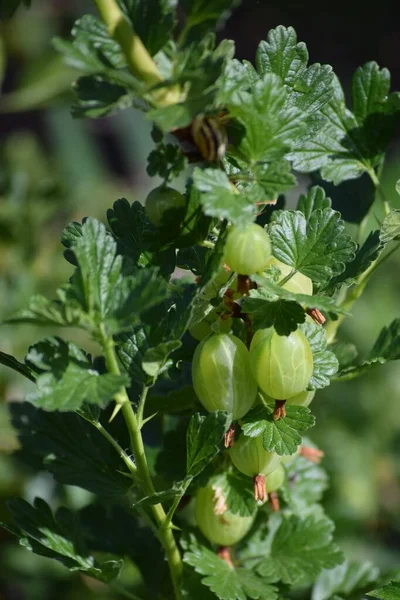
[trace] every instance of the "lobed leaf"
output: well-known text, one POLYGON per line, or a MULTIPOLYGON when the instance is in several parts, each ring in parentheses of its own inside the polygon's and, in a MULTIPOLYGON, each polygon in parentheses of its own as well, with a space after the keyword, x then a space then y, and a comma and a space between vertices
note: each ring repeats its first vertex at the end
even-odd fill
POLYGON ((321 285, 333 277, 343 272, 347 263, 354 259, 354 254, 356 247, 350 236, 344 233, 344 224, 339 213, 329 208, 314 210, 308 221, 301 211, 281 211, 274 217, 269 229, 274 254, 278 259, 309 277, 315 282, 321 285))
POLYGON ((230 424, 231 418, 228 413, 221 411, 216 411, 205 416, 195 413, 190 420, 186 438, 187 444, 187 477, 194 477, 198 475, 219 452, 224 435, 230 424))
POLYGON ((312 593, 312 600, 328 600, 336 594, 347 598, 352 596, 356 593, 359 593, 373 583, 374 583, 379 575, 379 569, 367 561, 362 563, 354 562, 350 562, 346 560, 343 564, 331 569, 322 571, 315 582, 312 593))
POLYGON ((300 433, 315 425, 315 419, 308 408, 289 404, 286 408, 286 417, 278 420, 274 421, 273 416, 274 406, 259 406, 252 409, 242 418, 240 422, 244 435, 251 437, 263 436, 262 440, 264 448, 270 452, 275 452, 281 456, 294 454, 302 441, 302 437, 300 433))
POLYGON ((332 541, 333 523, 325 517, 319 519, 313 516, 303 518, 292 516, 282 516, 280 525, 274 532, 269 554, 255 569, 263 576, 280 581, 289 585, 298 584, 305 580, 316 577, 323 569, 335 567, 343 561, 343 557, 339 549, 332 541))
POLYGON ((108 584, 118 576, 123 564, 123 560, 110 560, 100 564, 87 549, 78 526, 76 516, 66 508, 59 508, 54 517, 50 508, 45 501, 39 498, 35 499, 33 506, 24 500, 18 498, 9 501, 8 505, 13 517, 14 526, 10 531, 19 538, 20 544, 36 554, 57 560, 71 571, 78 571, 108 584))
POLYGON ((195 571, 203 576, 201 580, 204 585, 210 588, 213 593, 221 600, 231 600, 234 598, 238 600, 254 599, 255 600, 275 600, 277 597, 277 590, 275 586, 270 585, 271 579, 267 577, 261 577, 249 570, 240 568, 233 568, 226 562, 220 558, 211 550, 199 542, 192 533, 188 540, 183 558, 184 562, 194 567, 195 571))

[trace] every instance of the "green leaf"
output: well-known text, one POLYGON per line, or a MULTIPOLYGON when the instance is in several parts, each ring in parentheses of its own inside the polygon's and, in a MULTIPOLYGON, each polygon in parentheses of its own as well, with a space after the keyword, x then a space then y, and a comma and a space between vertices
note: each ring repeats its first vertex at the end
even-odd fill
POLYGON ((17 312, 11 317, 5 320, 5 323, 13 324, 24 323, 30 323, 42 326, 54 325, 61 326, 87 326, 86 318, 78 301, 69 297, 69 286, 67 285, 61 288, 56 291, 57 299, 52 301, 42 296, 34 296, 29 299, 28 307, 17 312))
POLYGON ((220 600, 245 600, 249 598, 256 600, 275 600, 277 597, 277 589, 270 584, 271 579, 258 576, 250 570, 233 568, 226 562, 217 556, 215 552, 204 546, 191 534, 189 538, 183 558, 184 562, 193 566, 196 572, 202 575, 202 583, 211 589, 220 600))
POLYGON ((142 365, 143 370, 151 377, 157 377, 161 372, 170 354, 176 350, 183 344, 178 340, 172 340, 160 344, 147 350, 143 356, 142 365))
MULTIPOLYGON (((303 308, 316 308, 323 311, 336 314, 346 313, 342 307, 336 305, 332 298, 325 296, 301 294, 294 293, 275 283, 267 272, 265 274, 253 276, 252 279, 256 282, 258 286, 257 290, 250 290, 250 298, 245 298, 244 305, 247 307, 249 299, 255 298, 259 301, 270 302, 277 298, 281 298, 287 301, 295 302, 301 304, 303 308)), ((260 304, 260 310, 262 308, 260 304)))
POLYGON ((248 196, 255 203, 263 203, 276 199, 278 195, 290 189, 295 186, 296 180, 294 176, 291 172, 290 164, 284 160, 277 160, 270 163, 257 163, 250 165, 236 157, 228 157, 225 161, 226 170, 230 180, 240 192, 248 196))
POLYGON ((220 28, 229 16, 231 12, 240 2, 240 0, 183 0, 182 5, 186 14, 186 20, 183 32, 183 41, 187 39, 200 39, 212 29, 220 28))
POLYGON ((12 418, 12 423, 17 432, 20 445, 17 457, 25 463, 37 470, 48 470, 60 484, 79 486, 101 496, 125 495, 132 485, 132 480, 124 475, 126 466, 116 451, 94 426, 76 414, 72 413, 50 413, 36 408, 25 401, 24 403, 10 403, 9 408, 12 418))
POLYGON ((158 175, 164 179, 172 179, 177 177, 187 166, 187 160, 180 147, 172 144, 159 143, 157 148, 151 151, 148 158, 147 174, 152 177, 158 175))
POLYGON ((76 96, 76 103, 73 105, 71 113, 74 118, 98 118, 108 116, 133 106, 133 95, 123 86, 108 81, 99 75, 81 76, 73 85, 73 90, 76 96))
POLYGON ((367 595, 382 600, 399 600, 400 596, 400 582, 392 582, 383 587, 372 591, 367 593, 367 595))
POLYGON ((308 59, 308 52, 306 46, 303 42, 297 42, 297 36, 295 30, 291 27, 280 26, 275 29, 269 30, 268 41, 262 41, 257 49, 256 62, 257 69, 262 77, 266 73, 274 73, 279 76, 288 88, 288 105, 297 107, 306 113, 318 112, 331 99, 333 91, 331 85, 333 77, 332 68, 328 65, 315 64, 307 67, 308 59))
POLYGON ((273 217, 269 230, 274 255, 280 260, 309 277, 318 284, 322 284, 345 270, 345 264, 353 259, 356 246, 349 235, 344 233, 344 224, 339 213, 329 208, 314 210, 308 221, 303 213, 299 211, 281 211, 273 217))
POLYGON ((176 16, 175 11, 178 0, 118 0, 121 6, 130 20, 135 31, 145 46, 152 56, 156 54, 171 38, 172 32, 176 23, 176 16))
POLYGON ((230 424, 231 418, 228 413, 221 411, 216 411, 205 416, 196 413, 191 418, 187 432, 187 476, 194 477, 198 475, 219 452, 224 435, 230 424))
POLYGON ((317 576, 322 569, 335 567, 343 561, 343 557, 339 549, 332 541, 333 523, 327 518, 318 519, 314 516, 310 516, 303 519, 295 516, 282 517, 280 526, 275 530, 269 554, 258 566, 256 570, 263 576, 277 579, 288 585, 300 584, 302 580, 308 580, 317 576))
POLYGON ((303 131, 304 125, 301 111, 293 107, 287 107, 287 92, 279 77, 272 73, 266 73, 263 78, 255 83, 251 92, 243 91, 238 91, 227 105, 230 113, 244 129, 237 146, 241 156, 250 162, 260 161, 267 162, 283 157, 286 151, 291 148, 294 138, 303 131))
POLYGON ((318 577, 314 585, 312 593, 312 600, 328 600, 336 594, 346 597, 350 597, 366 588, 376 580, 379 575, 379 569, 369 562, 362 563, 345 561, 343 564, 328 570, 324 570, 318 577))
POLYGON ((398 239, 400 235, 400 210, 393 210, 385 216, 382 224, 380 232, 380 239, 383 244, 385 244, 395 239, 398 239))
POLYGON ((217 476, 213 481, 213 488, 218 488, 224 497, 227 508, 231 513, 243 516, 251 516, 257 511, 257 504, 254 496, 254 492, 251 478, 247 477, 236 471, 225 472, 217 476))
POLYGON ((389 361, 400 359, 400 319, 395 319, 390 325, 382 329, 372 349, 365 359, 357 362, 340 370, 337 376, 339 380, 351 379, 367 372, 372 368, 380 364, 384 364, 389 361))
POLYGON ((369 233, 369 234, 364 243, 361 247, 358 247, 354 260, 348 263, 347 264, 345 270, 339 275, 331 280, 324 288, 324 292, 329 293, 333 293, 343 284, 349 285, 356 282, 358 277, 368 269, 374 261, 378 258, 384 247, 381 237, 381 232, 377 230, 369 233))
POLYGON ((118 357, 127 373, 134 381, 148 385, 152 384, 152 377, 145 372, 142 367, 144 356, 149 347, 149 342, 145 330, 139 326, 130 331, 119 334, 116 338, 116 350, 118 357))
POLYGON ((36 380, 38 390, 29 394, 27 399, 40 408, 50 411, 73 411, 81 407, 84 401, 104 408, 121 389, 125 385, 129 385, 129 380, 125 375, 101 374, 95 370, 87 355, 74 344, 65 342, 59 338, 48 338, 31 347, 26 358, 27 366, 34 369, 39 373, 36 380))
POLYGON ((196 188, 202 193, 200 200, 205 213, 210 216, 226 219, 237 225, 245 224, 254 220, 256 215, 256 208, 252 199, 248 195, 237 192, 227 176, 222 170, 209 168, 205 169, 196 168, 193 173, 193 177, 196 188))
POLYGON ((308 172, 320 169, 323 179, 331 181, 336 185, 346 180, 356 178, 366 171, 375 179, 374 168, 378 166, 386 147, 392 136, 400 109, 400 93, 387 94, 390 87, 390 76, 387 69, 380 70, 376 63, 370 62, 359 68, 353 77, 352 92, 353 114, 346 106, 343 90, 337 78, 333 79, 334 95, 327 105, 322 108, 322 115, 326 118, 325 125, 316 132, 311 130, 299 140, 295 149, 288 157, 293 163, 293 167, 300 172, 308 172))
POLYGON ((71 571, 79 571, 98 580, 108 583, 118 577, 123 561, 110 560, 100 563, 90 554, 85 545, 75 515, 66 508, 58 509, 54 517, 50 508, 44 500, 36 498, 33 506, 21 499, 10 500, 8 505, 13 517, 14 527, 11 531, 18 537, 21 545, 34 553, 57 560, 71 571))
POLYGON ((297 450, 298 446, 302 443, 302 437, 300 433, 315 425, 315 418, 308 408, 289 404, 286 408, 286 416, 274 422, 273 417, 274 406, 259 406, 251 410, 240 422, 244 435, 251 437, 263 436, 263 445, 266 450, 270 452, 275 452, 281 456, 294 454, 297 450))
POLYGON ((76 244, 71 248, 79 266, 71 280, 71 285, 67 292, 69 298, 80 304, 82 310, 87 316, 91 326, 97 329, 99 325, 107 323, 110 329, 116 332, 131 326, 138 318, 140 314, 158 304, 168 296, 168 288, 166 282, 159 276, 156 268, 137 269, 133 275, 123 276, 122 269, 122 257, 117 254, 117 247, 116 243, 103 225, 94 219, 87 219, 82 227, 82 236, 76 239, 76 244))
POLYGON ((36 380, 36 376, 32 370, 26 365, 20 362, 13 356, 3 352, 0 352, 0 364, 12 369, 25 377, 34 383, 36 380))
POLYGON ((143 234, 145 229, 148 225, 144 207, 136 200, 131 206, 125 198, 121 198, 115 202, 112 209, 108 209, 107 214, 108 221, 113 233, 117 239, 119 252, 124 255, 131 257, 133 261, 137 264, 144 249, 143 234))
POLYGON ((313 355, 313 373, 308 388, 311 390, 324 388, 330 384, 330 378, 338 371, 339 365, 338 361, 334 353, 326 349, 327 345, 326 337, 324 329, 315 323, 306 322, 300 327, 306 336, 310 345, 313 355))
POLYGON ((172 488, 165 490, 160 491, 148 496, 146 496, 135 502, 131 507, 137 508, 140 506, 149 506, 154 505, 168 501, 180 496, 185 492, 186 487, 184 481, 175 484, 172 488))
MULTIPOLYGON (((328 486, 328 478, 326 472, 318 465, 309 461, 301 456, 295 456, 290 462, 285 465, 287 476, 282 490, 283 496, 289 507, 293 512, 301 516, 317 503, 320 501, 324 492, 328 486)), ((303 443, 309 444, 303 440, 303 443)))
POLYGON ((215 39, 213 34, 203 36, 201 40, 181 49, 175 56, 174 65, 174 78, 185 90, 185 99, 181 103, 153 109, 147 112, 147 117, 155 123, 160 129, 166 133, 171 131, 175 128, 187 127, 197 115, 210 113, 215 111, 218 91, 217 81, 223 72, 226 64, 234 55, 234 44, 229 40, 223 40, 215 50, 215 39))
POLYGON ((306 195, 301 195, 298 202, 297 209, 303 213, 307 221, 309 221, 312 214, 315 210, 322 210, 326 209, 331 208, 331 202, 330 198, 326 197, 325 191, 322 187, 318 186, 312 186, 308 191, 306 195))
POLYGON ((246 298, 243 304, 243 310, 251 315, 252 324, 255 330, 272 327, 273 326, 279 335, 288 335, 297 329, 299 323, 305 322, 305 313, 303 308, 297 301, 281 299, 275 300, 268 300, 262 290, 252 290, 250 296, 246 298))

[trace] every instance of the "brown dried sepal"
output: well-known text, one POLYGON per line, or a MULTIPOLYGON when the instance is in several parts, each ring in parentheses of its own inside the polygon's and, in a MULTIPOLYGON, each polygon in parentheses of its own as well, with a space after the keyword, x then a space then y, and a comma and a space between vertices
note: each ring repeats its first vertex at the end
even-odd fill
POLYGON ((217 556, 221 559, 225 561, 231 569, 235 569, 231 558, 231 551, 229 546, 222 546, 218 549, 217 554, 217 556))
POLYGON ((245 275, 238 275, 237 282, 237 291, 242 295, 249 295, 249 291, 253 288, 253 284, 249 276, 245 275))
POLYGON ((316 308, 310 309, 310 308, 306 310, 306 311, 309 316, 311 316, 315 323, 322 326, 326 321, 326 319, 322 313, 317 309, 316 308))
POLYGON ((224 444, 225 448, 229 448, 233 447, 235 438, 236 425, 232 424, 224 435, 224 444))
POLYGON ((273 414, 273 420, 276 421, 282 418, 286 418, 286 413, 285 406, 286 400, 275 400, 275 406, 273 414))
POLYGON ((277 492, 273 491, 275 492, 270 492, 269 497, 269 503, 272 511, 274 512, 278 512, 280 509, 280 505, 279 498, 277 492))
POLYGON ((316 464, 319 464, 324 456, 324 452, 318 449, 312 447, 306 446, 300 446, 299 455, 302 456, 307 459, 307 460, 316 464))
POLYGON ((226 502, 226 498, 223 494, 221 488, 216 487, 213 486, 214 495, 213 497, 214 507, 214 511, 215 515, 223 515, 228 509, 226 502))
POLYGON ((266 489, 266 485, 265 476, 260 474, 253 477, 254 494, 255 500, 260 502, 264 502, 267 500, 268 496, 266 489))

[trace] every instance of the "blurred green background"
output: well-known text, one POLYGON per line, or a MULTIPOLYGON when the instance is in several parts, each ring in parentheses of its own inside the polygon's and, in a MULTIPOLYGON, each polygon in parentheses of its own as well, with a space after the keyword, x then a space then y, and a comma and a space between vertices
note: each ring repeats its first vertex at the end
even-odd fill
MULTIPOLYGON (((0 79, 2 86, 0 104, 0 321, 23 306, 34 292, 53 296, 56 287, 67 279, 72 269, 63 258, 60 237, 64 226, 89 214, 104 220, 106 209, 119 197, 143 201, 151 184, 146 172, 146 157, 152 146, 149 123, 133 109, 99 121, 73 121, 70 116, 70 83, 78 74, 64 65, 50 46, 53 35, 67 35, 76 17, 91 9, 90 2, 35 0, 30 10, 20 9, 11 21, 0 23, 0 79)), ((325 497, 327 513, 337 522, 337 538, 350 560, 369 559, 385 570, 400 565, 400 364, 391 363, 355 381, 334 385, 316 396, 313 406, 318 421, 311 437, 327 453, 324 463, 331 477, 331 486, 325 497)), ((368 8, 362 3, 336 3, 328 8, 326 3, 268 2, 247 0, 219 34, 236 40, 239 58, 252 59, 259 40, 276 24, 293 25, 309 48, 312 61, 329 62, 346 84, 357 65, 372 59, 391 69, 395 85, 400 88, 398 26, 392 17, 390 1, 368 8)), ((30 554, 0 529, 0 600, 71 600, 118 597, 96 581, 70 574, 56 562, 30 554)), ((34 474, 17 462, 11 454, 18 444, 7 417, 6 402, 22 399, 29 388, 29 382, 0 366, 0 520, 8 520, 5 500, 18 494, 31 501, 38 494, 55 506, 62 504, 78 509, 90 501, 90 494, 77 488, 57 485, 48 474, 34 474)), ((354 342, 362 353, 369 351, 381 328, 400 315, 400 254, 392 256, 377 273, 340 331, 342 338, 354 342)), ((0 349, 22 360, 30 344, 53 331, 20 326, 1 328, 0 349)), ((383 175, 385 195, 395 207, 400 207, 400 198, 395 191, 396 180, 400 178, 400 144, 395 140, 390 150, 383 175)), ((356 214, 364 199, 350 194, 342 207, 346 215, 356 214)), ((378 200, 372 207, 364 236, 383 215, 378 200)), ((309 180, 299 179, 299 189, 303 190, 309 180)), ((135 577, 135 573, 126 572, 126 578, 135 577)))

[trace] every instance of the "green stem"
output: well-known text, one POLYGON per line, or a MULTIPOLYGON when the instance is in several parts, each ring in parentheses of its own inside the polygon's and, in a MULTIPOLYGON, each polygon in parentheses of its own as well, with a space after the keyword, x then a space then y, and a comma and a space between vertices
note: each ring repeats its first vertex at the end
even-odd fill
MULTIPOLYGON (((143 491, 147 495, 151 495, 155 493, 155 489, 151 478, 137 416, 133 409, 125 388, 119 394, 119 401, 122 406, 122 412, 129 432, 132 449, 136 465, 138 478, 143 491)), ((167 557, 176 600, 180 600, 181 596, 180 585, 183 565, 180 553, 175 540, 171 525, 165 527, 166 514, 161 504, 151 505, 151 510, 158 527, 159 537, 167 557)), ((101 328, 101 340, 106 360, 107 367, 110 373, 120 375, 120 370, 112 338, 106 336, 104 328, 101 328)), ((146 386, 144 386, 141 398, 145 397, 147 394, 146 386)))
POLYGON ((278 285, 282 287, 284 285, 297 273, 296 269, 293 269, 288 275, 278 282, 278 285))
MULTIPOLYGON (((130 70, 137 78, 149 86, 154 86, 163 82, 163 78, 156 64, 147 50, 140 38, 133 29, 133 27, 117 4, 116 0, 93 0, 107 29, 111 37, 117 41, 121 47, 124 53, 130 70)), ((167 89, 166 88, 155 90, 150 94, 154 100, 156 105, 165 106, 176 103, 179 99, 180 92, 177 88, 167 89)))
POLYGON ((100 422, 96 422, 90 421, 96 428, 108 441, 117 451, 120 456, 125 463, 132 475, 137 476, 137 468, 135 464, 132 460, 113 437, 103 426, 100 422))

